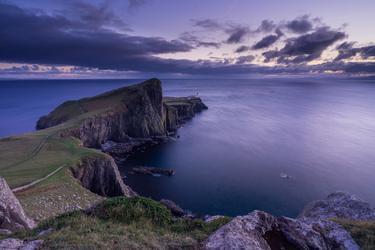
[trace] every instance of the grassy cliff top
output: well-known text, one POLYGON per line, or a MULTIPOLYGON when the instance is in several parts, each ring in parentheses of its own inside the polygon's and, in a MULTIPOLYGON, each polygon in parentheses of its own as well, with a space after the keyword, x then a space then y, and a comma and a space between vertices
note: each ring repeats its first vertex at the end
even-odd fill
POLYGON ((74 167, 81 158, 90 156, 101 157, 105 157, 102 153, 95 150, 82 147, 77 139, 71 138, 60 138, 58 132, 65 126, 59 126, 39 131, 18 136, 14 136, 0 139, 0 176, 4 177, 12 189, 20 187, 41 180, 42 181, 26 189, 15 193, 29 216, 37 220, 41 220, 78 207, 89 207, 95 202, 102 200, 102 198, 83 188, 77 180, 72 177, 70 167, 74 167), (52 173, 52 175, 45 179, 44 178, 52 173))
POLYGON ((137 96, 142 95, 146 92, 154 91, 162 93, 160 80, 153 78, 138 84, 133 85, 120 88, 97 95, 98 96, 84 98, 77 100, 72 100, 64 102, 47 115, 42 117, 37 124, 37 129, 42 129, 62 123, 73 119, 77 119, 81 116, 88 113, 96 114, 113 109, 120 108, 128 103, 131 103, 137 96))

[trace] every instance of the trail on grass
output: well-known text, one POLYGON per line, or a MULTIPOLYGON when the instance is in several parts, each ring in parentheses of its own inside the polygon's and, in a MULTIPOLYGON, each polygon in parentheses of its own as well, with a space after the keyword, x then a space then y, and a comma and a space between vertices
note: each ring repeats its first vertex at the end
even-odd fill
POLYGON ((57 133, 53 133, 48 135, 43 138, 42 139, 39 143, 32 151, 32 152, 23 159, 17 162, 11 164, 7 166, 2 168, 2 170, 5 170, 17 165, 21 164, 34 158, 41 150, 46 143, 49 138, 56 134, 57 133))
POLYGON ((13 192, 18 192, 29 188, 47 179, 52 176, 58 172, 63 168, 65 167, 65 164, 64 164, 44 177, 36 180, 28 184, 12 189, 13 192))

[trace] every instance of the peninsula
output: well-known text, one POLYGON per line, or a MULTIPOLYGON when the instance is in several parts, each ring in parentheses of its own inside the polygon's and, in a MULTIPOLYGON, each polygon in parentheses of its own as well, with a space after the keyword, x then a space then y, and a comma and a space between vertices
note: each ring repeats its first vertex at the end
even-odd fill
MULTIPOLYGON (((0 248, 27 249, 82 248, 110 249, 114 248, 157 249, 294 249, 353 249, 366 248, 374 230, 375 210, 367 203, 351 195, 339 192, 329 195, 327 199, 310 204, 297 218, 277 217, 261 211, 254 211, 247 215, 230 218, 223 216, 210 216, 200 217, 187 213, 172 201, 164 200, 160 202, 139 196, 120 176, 116 161, 125 157, 140 146, 162 142, 173 136, 182 124, 207 108, 199 97, 163 97, 161 83, 159 79, 151 79, 141 83, 107 92, 97 96, 66 102, 38 120, 35 132, 0 139, 0 240, 0 248), (357 234, 358 230, 367 234, 357 234)), ((134 170, 150 171, 155 169, 142 167, 134 170)))

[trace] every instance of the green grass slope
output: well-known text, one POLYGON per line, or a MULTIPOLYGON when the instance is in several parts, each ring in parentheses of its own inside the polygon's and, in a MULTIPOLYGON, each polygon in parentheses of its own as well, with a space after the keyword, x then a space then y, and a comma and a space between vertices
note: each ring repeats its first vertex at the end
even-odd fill
POLYGON ((228 222, 230 218, 222 218, 209 223, 205 223, 201 220, 193 220, 176 218, 172 217, 170 211, 160 203, 150 199, 139 197, 129 198, 117 197, 106 200, 88 213, 78 211, 66 214, 53 219, 48 220, 40 224, 40 227, 31 232, 24 232, 14 236, 16 237, 30 239, 43 239, 44 243, 41 249, 198 249, 200 242, 208 237, 208 235, 224 224, 228 222), (38 232, 51 228, 53 232, 45 236, 37 236, 38 232))
POLYGON ((71 137, 62 138, 57 134, 60 130, 66 128, 67 125, 64 125, 23 135, 0 139, 0 176, 4 177, 12 189, 23 186, 43 178, 52 172, 60 168, 58 172, 41 182, 27 189, 16 193, 26 212, 29 216, 37 220, 42 220, 62 213, 67 210, 70 210, 81 207, 87 207, 103 199, 83 188, 77 180, 75 180, 71 174, 70 168, 75 166, 82 157, 91 156, 101 157, 103 155, 98 151, 81 147, 79 141, 71 137))

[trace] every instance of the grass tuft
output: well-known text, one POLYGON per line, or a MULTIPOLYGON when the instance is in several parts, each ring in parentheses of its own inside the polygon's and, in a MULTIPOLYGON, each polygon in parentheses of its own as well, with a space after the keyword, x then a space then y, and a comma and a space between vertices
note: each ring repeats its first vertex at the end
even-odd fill
POLYGON ((163 205, 151 199, 142 197, 134 197, 130 198, 120 197, 117 197, 106 200, 94 209, 93 213, 99 218, 103 219, 107 219, 129 224, 129 223, 136 222, 142 220, 149 220, 154 224, 163 226, 167 225, 171 223, 172 217, 171 212, 163 205))
POLYGON ((375 221, 359 221, 343 219, 337 219, 339 218, 332 220, 335 222, 341 225, 350 233, 353 238, 361 248, 361 249, 366 250, 371 250, 375 249, 375 221))

